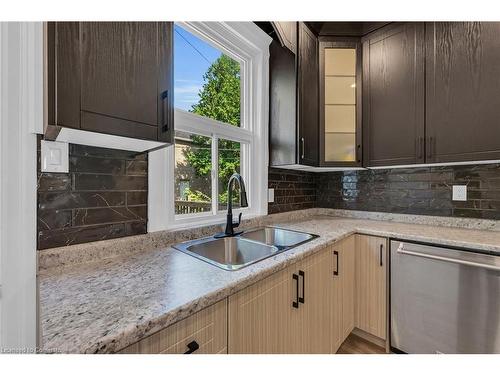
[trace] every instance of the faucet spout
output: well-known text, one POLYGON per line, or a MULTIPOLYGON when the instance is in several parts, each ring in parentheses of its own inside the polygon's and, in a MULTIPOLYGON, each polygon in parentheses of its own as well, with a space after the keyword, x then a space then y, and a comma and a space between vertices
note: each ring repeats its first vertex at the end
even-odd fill
POLYGON ((241 175, 237 173, 233 173, 228 182, 227 209, 227 214, 226 227, 224 233, 219 233, 215 235, 216 238, 227 237, 231 237, 240 234, 241 232, 234 233, 234 229, 240 225, 241 221, 242 213, 239 214, 238 221, 237 223, 233 223, 232 216, 232 202, 233 192, 235 181, 237 181, 240 188, 240 207, 248 207, 248 203, 245 186, 243 179, 241 175))

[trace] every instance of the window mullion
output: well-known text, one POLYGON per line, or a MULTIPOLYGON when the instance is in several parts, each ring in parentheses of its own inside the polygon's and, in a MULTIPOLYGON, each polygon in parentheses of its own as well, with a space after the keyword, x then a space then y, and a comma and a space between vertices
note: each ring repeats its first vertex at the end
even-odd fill
POLYGON ((212 169, 211 172, 212 194, 212 215, 216 215, 218 211, 218 136, 214 134, 212 137, 211 156, 212 169))

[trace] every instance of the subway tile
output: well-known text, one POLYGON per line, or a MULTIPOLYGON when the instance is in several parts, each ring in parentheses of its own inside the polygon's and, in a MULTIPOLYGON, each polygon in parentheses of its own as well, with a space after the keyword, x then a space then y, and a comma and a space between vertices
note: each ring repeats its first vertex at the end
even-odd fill
POLYGON ((90 157, 81 157, 72 155, 69 159, 69 168, 70 172, 89 173, 98 173, 114 175, 120 174, 124 174, 125 168, 125 161, 118 159, 109 159, 90 157))
POLYGON ((126 202, 127 206, 140 205, 147 205, 148 201, 148 192, 146 191, 129 191, 127 192, 126 193, 126 202))
POLYGON ((94 157, 98 157, 106 159, 124 159, 147 160, 147 153, 140 153, 132 151, 124 150, 111 149, 96 147, 73 144, 70 144, 70 155, 88 157, 86 156, 94 157))
POLYGON ((130 161, 126 161, 126 174, 129 175, 147 175, 148 169, 148 165, 147 161, 141 160, 132 160, 130 161))
POLYGON ((316 207, 322 207, 428 215, 492 218, 500 218, 500 164, 491 164, 487 165, 431 167, 375 170, 365 170, 344 172, 320 173, 316 181, 317 191, 316 207), (452 202, 451 186, 454 184, 467 184, 469 201, 465 202, 452 202))
POLYGON ((71 175, 64 173, 47 173, 39 173, 38 176, 37 191, 62 191, 70 189, 71 185, 71 175))
POLYGON ((114 206, 125 206, 125 192, 105 192, 107 191, 92 192, 66 191, 68 192, 42 192, 38 193, 38 208, 42 210, 69 209, 78 208, 88 208, 114 206))
POLYGON ((132 190, 147 190, 147 176, 122 176, 118 175, 116 176, 93 174, 85 174, 75 173, 74 178, 75 190, 90 190, 94 191, 99 190, 127 191, 132 190))
POLYGON ((133 207, 88 208, 74 210, 73 221, 73 226, 78 226, 93 225, 105 223, 109 223, 133 221, 147 221, 147 206, 135 206, 133 207))
POLYGON ((122 237, 128 234, 124 223, 119 223, 117 224, 108 224, 83 227, 70 227, 57 230, 39 230, 38 235, 38 249, 44 249, 63 246, 115 238, 122 237))
POLYGON ((70 145, 70 174, 60 174, 39 173, 38 194, 38 248, 43 249, 52 247, 145 233, 147 229, 147 154, 77 145, 70 145))
POLYGON ((72 214, 71 210, 39 210, 37 214, 37 226, 39 230, 51 230, 58 229, 66 227, 70 227, 72 224, 72 214))

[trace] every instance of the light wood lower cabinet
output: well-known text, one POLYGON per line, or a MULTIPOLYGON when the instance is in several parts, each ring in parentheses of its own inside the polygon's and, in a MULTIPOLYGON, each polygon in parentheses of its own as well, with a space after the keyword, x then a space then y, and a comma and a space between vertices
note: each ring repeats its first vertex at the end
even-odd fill
POLYGON ((333 276, 334 284, 334 294, 332 312, 331 318, 333 322, 334 329, 332 331, 334 335, 332 342, 332 352, 336 352, 341 345, 354 328, 355 290, 355 236, 351 236, 332 246, 334 268, 333 276))
POLYGON ((267 353, 300 353, 299 333, 296 328, 300 321, 300 315, 299 308, 291 306, 296 301, 298 276, 294 270, 288 268, 270 276, 263 280, 229 297, 228 310, 228 352, 244 354, 267 353), (297 279, 293 279, 293 275, 297 275, 297 279))
POLYGON ((227 298, 196 313, 195 314, 168 327, 120 351, 123 354, 185 354, 190 348, 195 349, 192 354, 218 354, 227 353, 227 298))
POLYGON ((332 346, 332 311, 334 294, 332 249, 326 249, 235 294, 229 297, 229 314, 228 349, 229 353, 330 353, 332 346))
POLYGON ((387 319, 387 292, 386 288, 387 256, 387 242, 386 238, 376 237, 364 235, 356 235, 355 274, 355 287, 356 291, 355 312, 355 326, 360 329, 384 340, 386 339, 387 319))
POLYGON ((303 272, 304 290, 304 303, 300 305, 299 311, 301 315, 299 325, 301 330, 300 339, 300 353, 309 354, 320 354, 332 352, 332 340, 335 335, 332 317, 336 314, 333 309, 336 303, 335 299, 333 273, 333 252, 329 248, 307 258, 300 263, 299 270, 303 272))

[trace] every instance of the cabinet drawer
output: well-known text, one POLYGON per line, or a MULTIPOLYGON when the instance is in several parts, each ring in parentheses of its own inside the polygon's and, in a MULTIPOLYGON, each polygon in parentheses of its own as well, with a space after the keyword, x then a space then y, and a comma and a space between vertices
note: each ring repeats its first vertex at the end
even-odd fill
POLYGON ((120 351, 123 354, 183 354, 189 350, 188 344, 195 341, 199 347, 193 354, 208 354, 227 353, 227 300, 224 300, 211 306, 146 338, 120 351))

